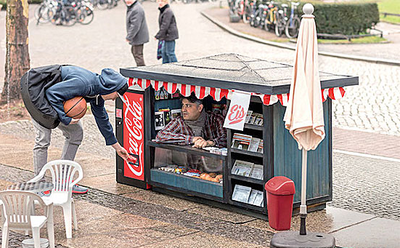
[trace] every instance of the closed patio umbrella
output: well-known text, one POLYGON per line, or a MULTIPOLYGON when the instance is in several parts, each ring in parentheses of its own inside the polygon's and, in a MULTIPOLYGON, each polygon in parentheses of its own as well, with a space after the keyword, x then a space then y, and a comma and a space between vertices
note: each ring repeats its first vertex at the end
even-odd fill
POLYGON ((302 151, 302 172, 301 201, 300 210, 301 222, 300 233, 294 232, 286 232, 279 235, 274 242, 275 235, 271 242, 271 246, 278 247, 309 247, 318 247, 318 241, 321 241, 321 247, 331 247, 330 244, 334 243, 334 238, 329 234, 326 240, 322 234, 311 233, 307 235, 305 222, 307 213, 306 198, 307 160, 307 151, 316 149, 318 145, 325 137, 323 112, 321 89, 318 67, 318 59, 317 36, 315 22, 312 13, 314 9, 311 4, 306 4, 303 8, 304 14, 301 23, 296 48, 293 75, 290 90, 289 101, 286 110, 284 118, 286 128, 297 142, 299 147, 302 151))
POLYGON ((302 176, 301 199, 300 213, 302 217, 300 233, 302 235, 306 234, 305 225, 305 217, 307 213, 306 202, 306 188, 307 166, 307 150, 315 150, 318 145, 325 137, 322 100, 318 66, 318 53, 316 29, 313 13, 313 6, 310 4, 304 6, 303 10, 305 13, 301 23, 296 47, 296 51, 293 74, 290 91, 289 99, 284 118, 285 126, 297 142, 300 150, 302 148, 302 176))
POLYGON ((313 5, 305 5, 303 9, 305 13, 301 23, 296 48, 296 52, 294 64, 293 76, 291 84, 289 99, 284 118, 285 126, 297 142, 300 150, 302 148, 302 179, 300 212, 301 216, 301 224, 300 235, 306 234, 305 227, 305 217, 307 213, 306 202, 306 188, 307 166, 307 150, 315 150, 318 145, 325 137, 322 100, 318 66, 318 53, 316 28, 313 14, 313 5), (306 6, 310 6, 308 10, 306 6))

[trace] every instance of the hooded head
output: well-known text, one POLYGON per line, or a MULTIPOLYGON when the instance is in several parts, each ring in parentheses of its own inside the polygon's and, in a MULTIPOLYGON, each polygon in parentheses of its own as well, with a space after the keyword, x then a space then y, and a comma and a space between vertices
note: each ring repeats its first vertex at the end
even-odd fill
POLYGON ((98 78, 102 87, 102 89, 100 95, 104 95, 119 91, 120 89, 123 94, 127 89, 127 79, 121 75, 121 74, 110 68, 106 68, 102 70, 100 75, 98 75, 98 78))

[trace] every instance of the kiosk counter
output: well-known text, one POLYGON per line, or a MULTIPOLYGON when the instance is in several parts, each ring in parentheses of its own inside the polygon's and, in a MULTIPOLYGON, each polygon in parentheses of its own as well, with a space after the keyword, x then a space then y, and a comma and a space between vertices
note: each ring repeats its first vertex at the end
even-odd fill
MULTIPOLYGON (((116 176, 117 182, 143 188, 160 191, 222 207, 266 217, 266 193, 263 185, 273 176, 285 176, 295 181, 296 191, 294 199, 294 208, 300 207, 301 169, 301 154, 296 142, 284 126, 283 117, 288 98, 293 69, 290 65, 233 54, 220 54, 203 58, 168 64, 120 69, 121 74, 129 79, 130 89, 116 103, 116 129, 118 141, 136 158, 128 164, 117 156, 116 161, 116 176), (156 135, 167 123, 180 114, 181 102, 180 96, 188 96, 193 93, 204 102, 205 109, 225 115, 232 96, 235 91, 248 92, 251 96, 246 122, 243 131, 227 129, 227 147, 202 149, 179 145, 158 143, 154 141, 156 135), (194 164, 200 165, 195 168, 194 164)), ((307 205, 313 210, 324 208, 327 201, 332 200, 332 100, 339 99, 345 95, 344 86, 358 85, 358 77, 320 72, 321 91, 323 102, 326 138, 321 142, 317 149, 308 153, 307 205)))

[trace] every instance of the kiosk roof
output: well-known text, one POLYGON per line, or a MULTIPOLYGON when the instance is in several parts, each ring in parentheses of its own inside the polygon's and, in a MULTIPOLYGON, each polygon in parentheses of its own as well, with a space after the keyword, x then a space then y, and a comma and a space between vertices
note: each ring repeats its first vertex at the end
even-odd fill
MULTIPOLYGON (((239 90, 250 92, 274 95, 288 93, 290 89, 290 85, 293 71, 293 66, 287 64, 254 58, 232 53, 220 54, 201 58, 166 64, 141 67, 121 68, 121 74, 127 77, 169 82, 174 83, 239 90)), ((355 76, 341 75, 330 73, 320 72, 321 89, 358 85, 358 77, 355 76)))

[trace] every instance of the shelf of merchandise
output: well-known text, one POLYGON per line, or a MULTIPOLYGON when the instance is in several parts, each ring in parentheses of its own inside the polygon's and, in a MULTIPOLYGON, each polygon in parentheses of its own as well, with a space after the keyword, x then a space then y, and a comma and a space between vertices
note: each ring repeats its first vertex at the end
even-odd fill
POLYGON ((233 148, 231 148, 231 153, 236 153, 252 156, 256 157, 263 158, 263 153, 257 152, 247 151, 239 149, 233 148))
POLYGON ((261 125, 245 124, 244 128, 247 129, 261 131, 263 131, 263 126, 261 125))
POLYGON ((235 201, 230 199, 228 202, 229 204, 243 208, 253 210, 259 212, 267 213, 266 212, 266 208, 262 206, 258 206, 246 203, 235 201))
POLYGON ((264 184, 263 180, 258 179, 246 176, 242 176, 233 174, 230 174, 230 179, 235 179, 239 181, 243 181, 254 184, 260 185, 264 185, 264 184))
POLYGON ((219 159, 225 161, 227 156, 222 156, 224 155, 209 152, 209 151, 191 147, 192 146, 185 146, 169 144, 161 143, 157 143, 153 141, 148 141, 148 146, 153 147, 157 147, 165 149, 173 150, 203 156, 211 157, 219 159))
POLYGON ((223 203, 223 184, 221 183, 213 182, 197 178, 170 172, 163 171, 158 169, 150 169, 151 177, 151 184, 154 186, 160 186, 170 190, 176 191, 181 193, 193 195, 202 197, 218 201, 223 203))
POLYGON ((264 185, 269 175, 268 175, 270 160, 268 159, 269 150, 264 148, 267 148, 271 146, 265 144, 270 144, 265 130, 268 130, 270 124, 266 117, 270 108, 265 106, 256 98, 252 97, 249 110, 253 110, 251 106, 255 107, 258 111, 262 113, 264 117, 264 121, 263 125, 245 124, 243 131, 228 130, 228 156, 227 167, 228 181, 227 183, 228 187, 227 191, 228 195, 228 203, 235 206, 251 210, 257 212, 266 213, 266 201, 264 185), (264 199, 263 201, 264 207, 257 206, 247 203, 232 200, 233 191, 236 184, 241 184, 249 186, 253 189, 262 190, 264 199), (263 139, 263 145, 264 149, 262 153, 242 150, 240 149, 232 148, 232 142, 233 134, 237 132, 248 134, 255 135, 259 138, 263 139), (259 161, 263 166, 263 178, 259 179, 232 174, 231 171, 234 163, 236 159, 247 161, 254 160, 250 162, 259 161))

